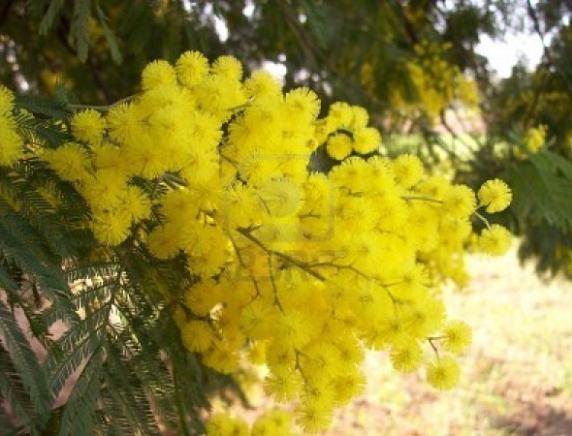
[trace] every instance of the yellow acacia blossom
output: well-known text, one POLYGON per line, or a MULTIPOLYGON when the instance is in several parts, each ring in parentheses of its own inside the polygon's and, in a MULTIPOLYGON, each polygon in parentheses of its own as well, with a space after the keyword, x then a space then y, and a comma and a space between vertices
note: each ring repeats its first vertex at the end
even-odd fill
MULTIPOLYGON (((397 372, 412 372, 426 364, 429 383, 440 389, 453 387, 460 374, 452 355, 460 352, 471 342, 467 326, 448 322, 446 307, 437 287, 448 280, 465 283, 464 256, 470 241, 477 239, 477 248, 494 256, 504 252, 510 243, 510 232, 494 224, 476 236, 472 224, 478 202, 472 189, 429 174, 413 154, 387 158, 381 139, 364 109, 338 101, 324 111, 316 93, 304 87, 285 92, 268 73, 255 72, 244 80, 240 61, 225 55, 211 63, 199 52, 186 52, 174 65, 162 60, 152 61, 142 72, 140 93, 100 114, 92 110, 79 111, 71 119, 73 141, 37 152, 40 159, 81 194, 90 210, 89 227, 98 243, 111 247, 131 243, 160 261, 182 261, 188 275, 180 292, 170 296, 169 306, 181 333, 181 342, 207 366, 223 373, 234 373, 245 361, 268 368, 263 388, 279 402, 294 402, 296 422, 309 432, 327 428, 336 409, 360 393, 366 381, 360 369, 366 349, 386 349, 397 372), (327 172, 314 167, 312 156, 319 149, 338 162, 327 172), (439 350, 439 361, 431 360, 434 348, 439 350)), ((490 212, 500 211, 511 201, 504 186, 495 181, 482 186, 478 201, 490 212)), ((248 434, 248 425, 224 415, 215 415, 206 426, 211 435, 248 434)), ((289 420, 281 412, 255 422, 251 434, 289 434, 289 420)), ((21 155, 5 152, 0 143, 0 165, 12 165, 21 155)), ((16 129, 0 115, 0 139, 16 129)), ((0 112, 10 110, 11 99, 0 89, 0 112)))
POLYGON ((427 378, 429 383, 436 388, 442 390, 449 390, 457 384, 460 374, 460 369, 458 363, 452 358, 447 356, 445 357, 439 358, 435 361, 430 363, 427 368, 427 378))
POLYGON ((482 185, 478 192, 478 197, 481 205, 486 207, 486 211, 489 213, 494 213, 503 211, 509 206, 512 200, 512 192, 506 183, 499 179, 495 179, 488 181, 482 185))
POLYGON ((0 85, 0 166, 10 166, 16 163, 19 159, 23 157, 23 141, 16 128, 16 123, 12 115, 14 100, 14 94, 4 86, 0 85))
POLYGON ((537 153, 544 145, 546 140, 547 128, 545 125, 539 125, 539 126, 531 128, 526 132, 524 140, 525 146, 527 150, 531 153, 537 153))

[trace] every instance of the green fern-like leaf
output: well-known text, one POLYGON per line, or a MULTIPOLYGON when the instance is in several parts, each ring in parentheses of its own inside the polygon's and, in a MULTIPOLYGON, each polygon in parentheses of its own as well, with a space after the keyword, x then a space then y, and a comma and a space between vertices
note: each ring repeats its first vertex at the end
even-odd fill
POLYGON ((73 18, 71 26, 70 33, 75 42, 77 54, 80 61, 84 62, 87 60, 89 47, 88 22, 91 15, 91 0, 75 0, 74 5, 73 18))
MULTIPOLYGON (((18 377, 29 395, 30 401, 34 409, 33 415, 29 419, 33 422, 32 426, 40 426, 47 421, 48 413, 52 400, 52 396, 48 386, 45 372, 40 365, 25 336, 17 322, 14 316, 14 312, 0 302, 0 335, 3 339, 2 343, 14 367, 18 373, 18 377)), ((9 387, 8 379, 4 379, 4 386, 9 387)), ((29 421, 24 424, 31 424, 29 421)))
POLYGON ((543 221, 558 228, 563 229, 572 226, 572 204, 569 200, 570 185, 571 181, 558 172, 559 166, 555 166, 553 161, 548 156, 539 153, 535 156, 531 156, 529 160, 514 165, 508 169, 506 177, 514 193, 514 200, 511 207, 520 219, 529 219, 533 222, 539 223, 543 221))

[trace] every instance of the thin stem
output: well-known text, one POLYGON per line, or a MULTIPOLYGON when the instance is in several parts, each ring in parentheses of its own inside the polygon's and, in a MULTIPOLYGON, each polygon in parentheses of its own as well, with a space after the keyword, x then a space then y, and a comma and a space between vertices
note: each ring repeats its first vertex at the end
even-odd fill
POLYGON ((241 266, 248 271, 249 276, 254 285, 256 292, 255 296, 253 297, 251 301, 261 296, 261 294, 258 282, 255 277, 247 266, 238 247, 235 242, 231 235, 229 234, 229 238, 234 249, 237 254, 238 259, 241 266))
POLYGON ((402 196, 401 198, 404 200, 408 201, 415 200, 431 202, 432 203, 442 204, 445 203, 441 200, 434 199, 429 197, 421 196, 402 196))
POLYGON ((71 104, 71 103, 67 105, 67 106, 72 109, 82 110, 83 109, 94 109, 100 111, 108 111, 111 107, 111 105, 93 105, 75 104, 71 104))
POLYGON ((258 246, 264 251, 268 254, 273 254, 294 265, 321 281, 325 281, 326 280, 324 276, 317 272, 312 270, 308 265, 286 254, 276 251, 269 249, 256 238, 246 229, 237 229, 238 232, 254 243, 258 246))
POLYGON ((137 96, 137 94, 134 94, 119 100, 111 104, 107 105, 94 105, 76 104, 68 103, 67 105, 69 108, 78 110, 85 109, 92 109, 100 111, 108 111, 113 107, 123 103, 131 100, 137 96))
POLYGON ((491 227, 489 222, 487 218, 480 214, 479 212, 475 211, 474 214, 477 218, 485 224, 487 228, 489 228, 491 227))
POLYGON ((439 352, 437 348, 433 342, 432 338, 427 338, 427 340, 434 352, 438 360, 440 357, 439 352))
POLYGON ((277 287, 274 279, 272 265, 272 254, 268 254, 267 259, 268 262, 269 276, 273 288, 274 298, 274 302, 280 310, 284 314, 284 310, 283 306, 279 300, 277 287))
POLYGON ((295 367, 300 373, 305 383, 309 385, 309 384, 308 380, 301 367, 299 358, 301 354, 304 354, 302 352, 296 349, 295 350, 295 367))
POLYGON ((333 263, 329 262, 321 262, 323 263, 309 265, 315 267, 330 267, 340 269, 347 269, 353 272, 359 276, 367 280, 374 281, 384 290, 392 301, 395 307, 398 302, 394 295, 389 289, 391 286, 395 286, 400 284, 403 282, 397 282, 386 284, 382 282, 378 279, 374 277, 371 277, 356 268, 352 265, 337 265, 333 263))
POLYGON ((323 216, 319 214, 308 213, 306 214, 302 214, 298 215, 298 218, 302 219, 309 218, 320 218, 323 216))

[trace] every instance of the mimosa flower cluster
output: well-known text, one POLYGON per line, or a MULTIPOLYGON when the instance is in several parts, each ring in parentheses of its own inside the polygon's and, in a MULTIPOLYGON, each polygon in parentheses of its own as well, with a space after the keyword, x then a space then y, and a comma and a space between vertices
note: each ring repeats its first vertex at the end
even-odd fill
POLYGON ((460 101, 470 108, 478 108, 479 98, 476 82, 466 77, 458 67, 447 62, 447 53, 451 48, 450 44, 439 44, 427 41, 422 41, 415 46, 415 56, 408 64, 408 69, 419 100, 419 105, 431 119, 439 119, 441 113, 455 101, 460 101))
POLYGON ((8 89, 0 85, 0 166, 10 166, 17 162, 23 155, 23 141, 17 131, 17 126, 13 114, 14 96, 8 89))
MULTIPOLYGON (((91 210, 90 229, 102 245, 113 247, 134 242, 158 260, 184 259, 191 285, 169 298, 185 347, 199 355, 204 364, 226 374, 234 372, 245 359, 268 368, 264 389, 278 402, 295 402, 297 423, 310 432, 328 427, 334 408, 345 404, 360 392, 366 381, 360 369, 365 349, 386 350, 396 370, 409 373, 425 366, 429 383, 441 390, 455 386, 460 372, 455 357, 471 343, 471 331, 463 321, 449 320, 438 286, 449 280, 465 284, 464 255, 469 244, 492 255, 502 254, 510 246, 510 233, 499 225, 488 226, 480 235, 473 231, 472 220, 480 206, 492 213, 505 209, 511 201, 510 189, 501 181, 487 182, 479 193, 479 204, 472 189, 426 173, 418 157, 402 155, 393 160, 383 156, 380 133, 370 125, 365 109, 338 102, 325 111, 315 93, 305 87, 283 92, 279 83, 267 72, 257 71, 244 81, 242 67, 236 59, 224 55, 211 64, 201 53, 187 52, 173 65, 161 60, 150 63, 142 72, 141 93, 101 113, 91 109, 75 113, 70 123, 74 141, 38 153, 41 159, 82 194, 91 210), (312 154, 321 146, 340 163, 327 173, 314 168, 312 154)), ((228 422, 218 419, 209 427, 212 434, 225 434, 228 422)))
POLYGON ((526 159, 529 156, 531 156, 540 152, 545 148, 547 140, 547 135, 548 131, 547 126, 542 124, 537 126, 528 128, 522 135, 522 143, 518 145, 513 145, 513 151, 516 158, 522 160, 526 159))
MULTIPOLYGON (((438 123, 443 113, 455 103, 462 103, 463 107, 473 110, 478 110, 480 100, 477 83, 463 73, 459 67, 447 61, 451 47, 449 43, 439 43, 423 40, 414 46, 409 58, 404 64, 404 83, 396 83, 389 91, 389 99, 394 112, 401 113, 408 119, 421 115, 430 121, 438 123)), ((371 61, 361 64, 359 79, 364 91, 373 99, 377 98, 378 80, 386 80, 383 74, 376 73, 375 64, 371 61)))
POLYGON ((544 146, 546 141, 547 127, 545 125, 541 125, 529 129, 525 132, 524 143, 527 151, 534 154, 540 151, 544 146))

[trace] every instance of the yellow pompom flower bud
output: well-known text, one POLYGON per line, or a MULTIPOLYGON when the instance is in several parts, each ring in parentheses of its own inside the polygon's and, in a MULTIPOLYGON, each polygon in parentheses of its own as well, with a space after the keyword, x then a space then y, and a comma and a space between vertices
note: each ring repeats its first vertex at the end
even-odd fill
POLYGON ((280 316, 277 320, 276 331, 280 336, 284 344, 292 347, 293 348, 298 348, 308 343, 311 336, 310 335, 308 320, 300 312, 290 312, 280 316))
POLYGON ((285 96, 285 106, 287 110, 287 115, 295 120, 299 120, 303 122, 312 121, 318 116, 320 109, 320 101, 316 93, 305 87, 301 87, 288 92, 285 96))
POLYGON ((470 216, 476 209, 475 193, 467 186, 463 185, 456 185, 450 187, 444 195, 443 200, 443 213, 448 214, 455 218, 462 218, 470 216))
POLYGON ((351 124, 351 129, 359 129, 366 128, 369 121, 369 115, 366 109, 362 107, 358 106, 351 106, 353 117, 351 124))
POLYGON ((45 150, 41 158, 46 161, 51 168, 64 180, 73 182, 85 179, 88 174, 88 169, 90 162, 86 150, 79 144, 70 142, 52 150, 45 150))
POLYGON ((292 434, 292 425, 290 416, 287 412, 275 410, 277 411, 272 411, 261 416, 254 422, 251 432, 251 436, 288 436, 292 434))
POLYGON ((277 430, 279 435, 289 436, 292 432, 292 421, 291 416, 288 412, 279 410, 275 410, 267 414, 268 418, 273 421, 277 430))
POLYGON ((211 416, 206 423, 206 434, 209 436, 249 436, 248 424, 243 420, 232 418, 226 414, 218 413, 211 416))
MULTIPOLYGON (((0 114, 0 166, 11 166, 19 160, 23 155, 23 143, 21 138, 15 129, 15 124, 11 118, 0 114)), ((1 94, 2 89, 0 89, 0 100, 3 98, 1 94)), ((5 102, 0 101, 0 105, 5 104, 5 102)))
POLYGON ((81 184, 78 186, 82 194, 91 207, 97 209, 107 209, 121 207, 121 197, 125 194, 126 184, 126 178, 123 174, 112 169, 102 169, 93 174, 87 172, 87 176, 81 179, 81 184))
POLYGON ((211 416, 206 423, 206 432, 208 436, 228 436, 232 430, 232 424, 231 420, 227 415, 220 413, 211 416))
POLYGON ((288 178, 272 180, 264 184, 259 191, 259 196, 263 204, 263 209, 267 211, 270 215, 277 217, 283 217, 292 216, 296 214, 302 206, 303 198, 303 193, 298 185, 288 178))
POLYGON ((450 321, 444 331, 444 341, 443 345, 445 349, 456 354, 462 353, 472 342, 472 332, 469 326, 465 323, 461 321, 450 321))
POLYGON ((256 71, 243 83, 248 97, 267 97, 280 96, 281 90, 281 85, 271 74, 265 71, 256 71))
POLYGON ((418 183, 422 177, 424 172, 423 169, 423 165, 418 157, 408 154, 404 154, 395 159, 392 166, 392 169, 398 184, 406 188, 409 188, 418 183))
POLYGON ((9 89, 2 85, 0 85, 0 115, 3 115, 13 110, 13 106, 14 100, 14 95, 9 89))
POLYGON ((332 410, 328 405, 313 401, 307 401, 299 406, 297 410, 297 422, 304 430, 304 431, 312 433, 322 431, 329 427, 332 420, 332 410))
POLYGON ((336 102, 331 105, 329 109, 327 119, 329 124, 344 128, 349 128, 353 119, 353 112, 351 106, 344 102, 336 102))
POLYGON ((299 391, 301 384, 300 376, 293 371, 283 370, 273 372, 264 380, 264 388, 267 393, 273 396, 276 401, 283 402, 289 401, 293 399, 299 391))
POLYGON ((544 146, 546 138, 547 127, 543 125, 533 128, 529 129, 526 133, 525 138, 525 144, 527 149, 532 153, 536 153, 544 146))
POLYGON ((247 355, 250 362, 256 365, 264 365, 266 361, 266 351, 265 347, 261 342, 257 341, 258 342, 252 342, 249 347, 247 355))
POLYGON ((237 370, 239 363, 239 356, 235 349, 227 341, 215 341, 214 347, 210 347, 202 356, 202 360, 203 364, 212 368, 223 374, 229 374, 237 370))
POLYGON ((184 345, 189 351, 198 352, 204 352, 210 348, 213 343, 214 335, 212 328, 205 321, 192 320, 184 326, 181 332, 182 340, 184 345))
POLYGON ((499 212, 505 210, 510 204, 512 200, 512 192, 506 183, 499 179, 492 179, 494 180, 489 180, 482 185, 478 192, 478 197, 481 205, 486 207, 486 211, 489 213, 499 212))
POLYGON ((265 416, 262 416, 256 420, 253 425, 251 432, 251 436, 271 436, 279 434, 275 424, 272 420, 265 416))
POLYGON ((147 195, 142 190, 136 186, 128 186, 121 195, 120 198, 123 203, 125 208, 129 213, 133 221, 136 222, 149 217, 151 213, 151 201, 147 195))
POLYGON ((330 381, 334 396, 334 401, 336 405, 341 405, 349 403, 354 397, 362 393, 366 383, 365 375, 358 371, 344 371, 345 367, 339 375, 335 375, 330 381))
POLYGON ((399 372, 408 373, 415 371, 422 363, 423 357, 422 349, 417 342, 410 341, 400 346, 393 348, 391 355, 391 361, 394 368, 399 372))
POLYGON ((180 83, 185 86, 190 87, 198 84, 204 80, 209 71, 209 64, 207 58, 202 53, 195 51, 187 51, 178 58, 175 67, 177 77, 180 83))
POLYGON ((242 77, 243 72, 241 63, 234 57, 226 55, 227 56, 221 56, 217 58, 213 65, 212 70, 214 74, 227 79, 235 81, 240 81, 242 77))
POLYGON ((256 300, 245 308, 242 313, 240 319, 240 329, 246 334, 257 339, 262 339, 269 338, 273 332, 273 322, 275 321, 272 316, 275 312, 274 308, 270 307, 261 300, 256 300))
POLYGON ((150 63, 145 67, 142 73, 141 83, 144 91, 148 91, 162 85, 175 85, 177 78, 175 70, 167 61, 162 60, 158 60, 150 63))
POLYGON ((92 230, 96 239, 105 245, 110 246, 114 246, 119 244, 125 240, 129 235, 131 221, 131 217, 127 211, 119 210, 113 210, 109 211, 102 211, 94 215, 92 225, 92 230))
POLYGON ((71 127, 72 133, 76 139, 93 145, 97 145, 101 143, 105 126, 105 121, 99 112, 92 109, 87 109, 74 114, 71 120, 71 127))
POLYGON ((512 237, 511 233, 504 227, 498 224, 494 224, 483 230, 479 238, 478 243, 480 250, 490 255, 497 256, 505 254, 508 250, 510 248, 512 237))
POLYGON ((432 386, 440 390, 447 390, 451 389, 457 385, 460 377, 460 369, 457 361, 450 357, 446 356, 429 363, 427 367, 427 380, 432 386))
POLYGON ((366 127, 358 130, 354 134, 354 140, 353 147, 356 152, 362 154, 367 154, 371 153, 375 151, 380 147, 381 143, 381 136, 378 130, 374 128, 370 127, 366 127))
POLYGON ((352 140, 348 135, 341 133, 333 135, 329 138, 326 147, 327 154, 332 158, 336 160, 340 161, 344 159, 349 156, 352 150, 353 146, 352 140))
POLYGON ((129 171, 124 161, 121 160, 120 148, 108 143, 104 143, 92 147, 92 163, 96 170, 103 169, 113 169, 121 170, 126 173, 129 171))
POLYGON ((185 304, 195 315, 202 316, 208 315, 212 308, 221 301, 222 297, 219 287, 214 280, 207 280, 195 284, 186 291, 184 300, 185 304))

